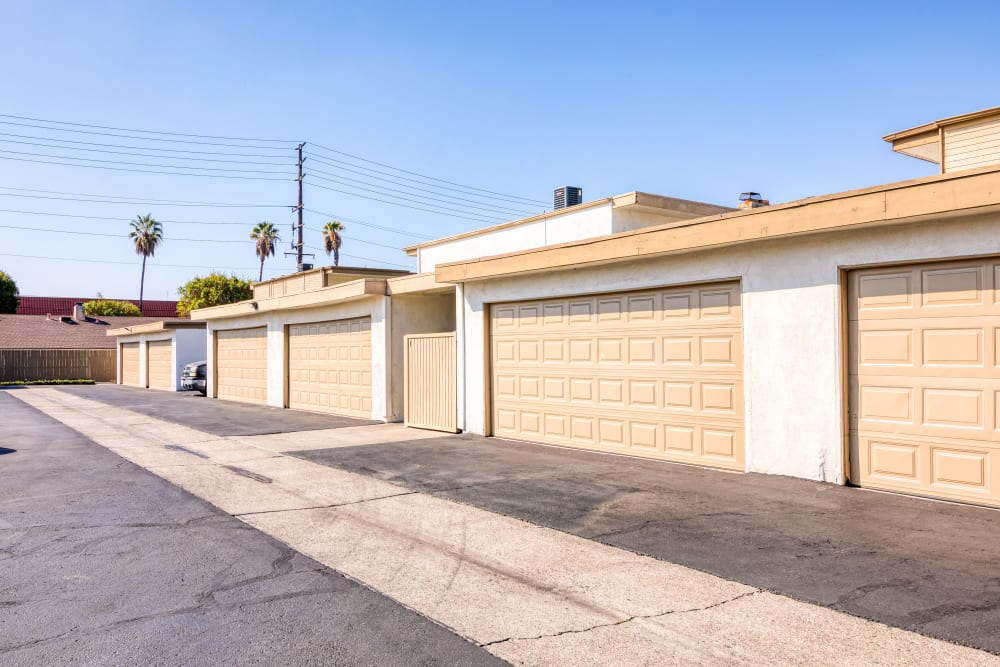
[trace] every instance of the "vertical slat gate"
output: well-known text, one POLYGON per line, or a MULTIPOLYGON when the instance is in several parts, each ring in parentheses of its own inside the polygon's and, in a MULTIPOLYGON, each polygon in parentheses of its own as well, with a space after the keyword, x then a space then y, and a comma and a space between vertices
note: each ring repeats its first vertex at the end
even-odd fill
POLYGON ((404 336, 405 355, 404 378, 405 389, 404 404, 404 423, 408 426, 455 433, 457 428, 456 337, 453 333, 419 334, 404 336))

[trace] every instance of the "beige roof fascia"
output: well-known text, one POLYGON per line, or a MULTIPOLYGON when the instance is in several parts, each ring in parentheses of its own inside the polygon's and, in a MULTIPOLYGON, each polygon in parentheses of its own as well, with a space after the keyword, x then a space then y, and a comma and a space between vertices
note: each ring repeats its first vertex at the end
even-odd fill
POLYGON ((439 265, 436 269, 437 281, 455 283, 518 274, 561 270, 582 265, 634 260, 638 258, 690 252, 763 240, 947 217, 1000 210, 1000 168, 992 166, 962 172, 943 174, 907 181, 697 219, 680 226, 669 224, 509 254, 439 265))
POLYGON ((447 293, 455 290, 455 285, 450 283, 438 283, 434 272, 426 272, 391 279, 387 280, 387 293, 391 296, 397 296, 415 294, 447 293))
POLYGON ((387 278, 412 273, 409 271, 403 270, 357 267, 324 266, 300 272, 293 273, 253 283, 256 286, 279 282, 293 278, 318 273, 325 273, 335 276, 342 276, 346 278, 354 277, 356 279, 367 277, 387 278))
POLYGON ((420 248, 434 246, 498 231, 530 223, 574 213, 581 210, 611 204, 613 208, 628 207, 638 207, 648 211, 673 215, 677 217, 698 217, 735 210, 728 207, 634 191, 626 194, 596 200, 530 217, 429 241, 404 248, 405 252, 410 256, 415 256, 420 248))
POLYGON ((1000 106, 943 119, 886 135, 883 139, 890 143, 924 134, 931 131, 936 131, 943 127, 964 123, 972 121, 977 121, 988 117, 1000 115, 1000 106))
POLYGON ((240 317, 275 311, 300 309, 348 302, 371 296, 386 296, 386 279, 378 278, 363 278, 358 280, 339 284, 313 291, 255 301, 251 300, 192 311, 191 316, 193 320, 211 320, 240 317))
POLYGON ((200 329, 206 326, 204 322, 196 322, 189 320, 166 320, 143 324, 136 325, 109 330, 106 334, 108 336, 125 336, 181 329, 200 329))

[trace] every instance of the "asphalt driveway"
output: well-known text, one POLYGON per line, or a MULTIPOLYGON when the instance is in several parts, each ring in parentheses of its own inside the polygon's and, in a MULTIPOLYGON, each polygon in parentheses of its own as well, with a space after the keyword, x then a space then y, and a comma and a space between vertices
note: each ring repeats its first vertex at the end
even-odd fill
POLYGON ((472 436, 447 436, 436 439, 292 453, 311 461, 389 481, 405 487, 521 519, 894 626, 1000 654, 1000 511, 925 500, 776 476, 741 474, 472 436))
POLYGON ((375 422, 352 418, 299 411, 206 398, 196 391, 168 392, 110 384, 71 386, 59 386, 61 391, 168 421, 185 425, 218 436, 258 435, 335 428, 371 424, 375 422))
MULTIPOLYGON (((503 664, 491 655, 422 616, 312 560, 147 471, 127 461, 0 390, 0 580, 0 663, 6 665, 243 664, 324 665, 503 664)), ((167 411, 182 403, 164 394, 158 408, 167 411)), ((242 413, 221 407, 222 420, 235 420, 242 413)))
MULTIPOLYGON (((411 489, 569 533, 889 625, 1000 654, 1000 511, 766 475, 729 473, 701 468, 464 435, 354 446, 338 445, 287 454, 338 469, 384 480, 411 489)), ((190 423, 190 405, 199 405, 198 428, 216 434, 290 432, 366 423, 360 421, 113 386, 62 388, 71 393, 179 423, 190 423)))

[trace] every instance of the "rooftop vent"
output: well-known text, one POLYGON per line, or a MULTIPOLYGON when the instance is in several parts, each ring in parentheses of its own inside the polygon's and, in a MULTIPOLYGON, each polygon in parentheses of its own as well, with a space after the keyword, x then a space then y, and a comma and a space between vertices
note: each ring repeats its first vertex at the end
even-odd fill
POLYGON ((583 195, 582 188, 569 186, 564 186, 554 190, 554 209, 560 209, 577 205, 583 203, 583 195))
POLYGON ((763 199, 759 193, 755 192, 742 192, 739 197, 740 202, 739 209, 751 209, 770 205, 769 204, 769 200, 763 199))

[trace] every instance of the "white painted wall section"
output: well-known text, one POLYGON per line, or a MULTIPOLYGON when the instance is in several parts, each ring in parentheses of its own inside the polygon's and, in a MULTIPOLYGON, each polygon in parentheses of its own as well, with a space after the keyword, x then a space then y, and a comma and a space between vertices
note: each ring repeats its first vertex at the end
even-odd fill
POLYGON ((464 430, 480 434, 486 433, 488 408, 485 388, 489 365, 487 344, 488 304, 516 300, 650 288, 699 282, 740 279, 743 293, 747 471, 844 483, 845 397, 843 383, 842 307, 845 296, 841 283, 841 270, 863 266, 1000 254, 1000 216, 994 215, 810 236, 778 241, 765 241, 718 250, 559 272, 466 283, 460 294, 462 309, 459 324, 460 355, 464 360, 464 430))
POLYGON ((437 265, 452 262, 514 252, 532 248, 612 234, 612 203, 602 204, 523 224, 418 249, 419 273, 433 271, 437 265))

